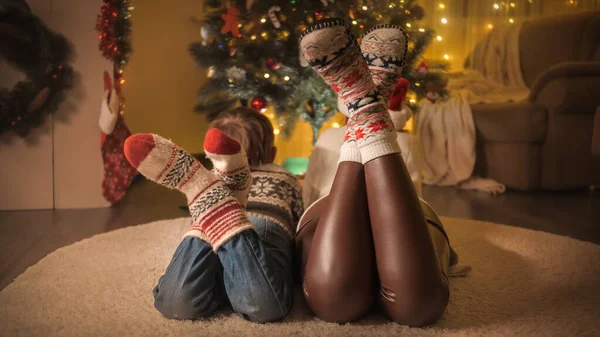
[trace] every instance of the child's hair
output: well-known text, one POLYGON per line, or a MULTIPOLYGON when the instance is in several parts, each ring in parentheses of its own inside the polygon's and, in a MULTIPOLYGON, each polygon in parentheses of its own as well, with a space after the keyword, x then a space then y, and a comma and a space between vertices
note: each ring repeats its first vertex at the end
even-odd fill
POLYGON ((273 129, 272 125, 267 117, 256 110, 245 107, 238 107, 221 114, 218 118, 211 123, 210 127, 219 129, 227 135, 239 141, 246 152, 250 166, 257 166, 261 164, 268 164, 274 161, 273 155, 274 139, 273 129))

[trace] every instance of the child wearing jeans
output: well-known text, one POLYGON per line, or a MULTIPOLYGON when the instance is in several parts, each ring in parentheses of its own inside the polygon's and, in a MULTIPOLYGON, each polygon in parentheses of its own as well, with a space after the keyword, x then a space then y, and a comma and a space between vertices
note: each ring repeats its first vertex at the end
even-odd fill
POLYGON ((245 108, 237 108, 224 114, 214 121, 205 136, 204 151, 215 167, 210 172, 189 154, 167 139, 151 134, 135 134, 125 141, 125 153, 130 163, 149 179, 169 188, 175 188, 186 195, 192 219, 191 227, 185 234, 165 272, 154 289, 155 306, 165 317, 173 319, 195 319, 210 315, 222 304, 230 303, 234 311, 250 321, 268 322, 282 319, 290 311, 293 291, 292 276, 292 241, 299 218, 303 211, 300 185, 293 175, 273 163, 276 152, 274 145, 273 129, 268 119, 257 111, 245 108))

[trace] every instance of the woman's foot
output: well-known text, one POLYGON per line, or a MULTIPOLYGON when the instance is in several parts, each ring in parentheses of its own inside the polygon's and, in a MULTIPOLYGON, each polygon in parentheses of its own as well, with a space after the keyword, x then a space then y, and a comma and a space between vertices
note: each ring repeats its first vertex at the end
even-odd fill
POLYGON ((401 152, 391 118, 387 110, 386 102, 382 97, 372 78, 366 62, 356 41, 346 26, 344 21, 340 19, 328 19, 317 23, 305 31, 300 38, 300 48, 311 66, 340 96, 348 108, 349 122, 342 149, 341 157, 353 157, 345 155, 345 150, 355 148, 355 143, 360 151, 360 158, 363 163, 388 154, 401 152))
POLYGON ((151 134, 135 134, 126 139, 124 146, 124 153, 131 164, 141 173, 149 179, 169 188, 175 188, 186 195, 192 219, 192 225, 187 235, 197 236, 211 243, 215 251, 224 243, 237 233, 253 227, 245 215, 242 207, 232 193, 218 177, 204 167, 188 153, 172 142, 160 136, 151 134))
POLYGON ((351 118, 355 114, 374 105, 382 104, 368 68, 367 64, 363 58, 356 40, 343 19, 327 19, 318 22, 309 28, 300 36, 300 48, 309 64, 338 94, 348 108, 348 114, 351 118))
POLYGON ((405 64, 408 47, 408 37, 406 32, 400 26, 394 25, 378 25, 367 32, 363 35, 360 46, 363 56, 367 63, 374 82, 380 91, 383 98, 387 102, 393 93, 404 66, 405 64))

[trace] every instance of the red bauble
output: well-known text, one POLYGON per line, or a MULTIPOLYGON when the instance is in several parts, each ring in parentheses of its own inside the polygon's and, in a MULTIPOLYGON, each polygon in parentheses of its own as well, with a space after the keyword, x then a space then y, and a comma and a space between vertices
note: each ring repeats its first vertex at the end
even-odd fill
POLYGON ((253 98, 250 103, 252 108, 257 109, 255 110, 261 111, 267 107, 267 101, 265 97, 261 96, 257 96, 253 98))
POLYGON ((422 61, 418 66, 416 69, 416 72, 423 75, 428 73, 428 65, 426 61, 422 61))
POLYGON ((266 60, 266 65, 270 70, 274 71, 278 70, 281 66, 280 62, 277 60, 273 58, 270 58, 266 60))

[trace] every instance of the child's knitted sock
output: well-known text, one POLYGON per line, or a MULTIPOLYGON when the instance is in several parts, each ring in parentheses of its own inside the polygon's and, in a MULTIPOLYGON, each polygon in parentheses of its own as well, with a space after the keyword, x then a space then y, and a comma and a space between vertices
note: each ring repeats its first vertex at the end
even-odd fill
POLYGON ((401 152, 393 125, 384 100, 377 89, 355 39, 342 19, 328 19, 317 23, 302 34, 300 40, 300 48, 310 65, 338 94, 348 108, 349 123, 344 142, 340 160, 347 158, 356 158, 351 149, 355 148, 352 143, 356 143, 360 152, 360 156, 363 163, 388 154, 401 152))
POLYGON ((204 143, 204 149, 206 156, 213 162, 213 173, 222 180, 243 207, 247 205, 248 193, 251 185, 252 179, 247 157, 245 152, 238 141, 228 136, 216 128, 212 128, 207 131, 204 143))
POLYGON ((247 218, 242 207, 231 192, 219 178, 205 168, 189 154, 170 141, 157 135, 147 134, 137 134, 127 138, 124 148, 124 153, 131 164, 141 173, 149 179, 169 188, 175 188, 182 192, 186 195, 192 219, 192 225, 186 236, 190 235, 197 236, 211 243, 215 252, 224 243, 236 234, 253 227, 247 218))
POLYGON ((373 80, 387 104, 401 75, 402 69, 405 63, 407 51, 408 37, 406 33, 400 26, 392 25, 378 25, 364 34, 361 43, 361 50, 370 70, 373 80))

